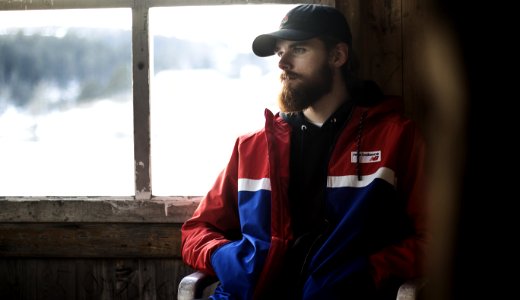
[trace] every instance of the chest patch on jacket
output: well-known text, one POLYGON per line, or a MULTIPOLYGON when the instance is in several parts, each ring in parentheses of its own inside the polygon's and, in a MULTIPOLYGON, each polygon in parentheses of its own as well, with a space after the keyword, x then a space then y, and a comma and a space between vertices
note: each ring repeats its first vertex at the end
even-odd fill
MULTIPOLYGON (((362 163, 373 163, 380 162, 381 160, 381 152, 380 150, 378 151, 363 151, 359 152, 360 157, 359 162, 362 163)), ((357 160, 358 152, 356 151, 352 151, 351 154, 351 161, 352 163, 356 163, 359 161, 357 160)))

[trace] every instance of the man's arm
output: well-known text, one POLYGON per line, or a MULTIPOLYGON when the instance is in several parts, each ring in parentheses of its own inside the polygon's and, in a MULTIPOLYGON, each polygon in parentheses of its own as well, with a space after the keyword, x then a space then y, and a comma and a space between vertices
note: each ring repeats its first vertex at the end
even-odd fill
POLYGON ((210 274, 215 275, 211 262, 211 254, 218 248, 234 239, 239 239, 240 231, 240 224, 237 209, 237 173, 237 163, 238 159, 237 144, 235 144, 232 156, 226 168, 221 172, 212 188, 202 200, 191 218, 184 223, 181 229, 182 237, 181 252, 185 263, 195 269, 210 274))
POLYGON ((408 150, 401 153, 403 167, 400 171, 401 176, 398 179, 398 189, 402 190, 407 197, 406 208, 407 214, 412 222, 415 233, 402 241, 398 244, 389 246, 376 253, 370 257, 371 264, 374 268, 374 277, 375 283, 379 286, 384 279, 393 276, 405 279, 409 279, 424 276, 423 270, 426 250, 431 238, 427 224, 428 220, 425 185, 424 160, 425 144, 420 134, 413 124, 408 132, 410 137, 405 138, 405 147, 402 148, 408 150))

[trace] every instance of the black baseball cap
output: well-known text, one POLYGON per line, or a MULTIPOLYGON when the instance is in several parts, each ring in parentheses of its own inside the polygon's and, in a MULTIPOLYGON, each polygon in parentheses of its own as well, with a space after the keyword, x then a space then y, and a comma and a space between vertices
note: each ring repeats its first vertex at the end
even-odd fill
POLYGON ((330 6, 315 4, 304 4, 291 9, 282 20, 278 31, 257 36, 252 44, 253 51, 257 56, 262 57, 273 55, 276 44, 276 40, 279 39, 294 41, 300 41, 310 39, 319 36, 326 36, 333 37, 348 44, 351 48, 352 38, 351 31, 348 23, 344 15, 338 10, 330 6))

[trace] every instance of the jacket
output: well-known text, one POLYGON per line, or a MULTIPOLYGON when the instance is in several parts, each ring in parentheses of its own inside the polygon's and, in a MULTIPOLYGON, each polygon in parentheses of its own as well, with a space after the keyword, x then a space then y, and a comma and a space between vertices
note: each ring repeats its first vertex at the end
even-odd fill
MULTIPOLYGON (((424 142, 414 122, 402 116, 402 107, 399 97, 388 97, 376 104, 354 106, 350 119, 341 131, 330 156, 327 173, 325 211, 329 228, 306 260, 307 276, 302 287, 303 299, 340 299, 341 288, 350 277, 364 270, 370 270, 370 276, 377 287, 390 278, 409 279, 422 275, 423 259, 428 239, 423 170, 424 142)), ((265 109, 265 126, 260 130, 237 138, 228 166, 221 172, 212 188, 202 200, 193 215, 182 227, 182 253, 185 263, 195 269, 218 276, 220 284, 212 298, 217 299, 258 299, 280 270, 288 250, 294 241, 288 204, 289 163, 291 127, 279 113, 274 114, 265 109)))

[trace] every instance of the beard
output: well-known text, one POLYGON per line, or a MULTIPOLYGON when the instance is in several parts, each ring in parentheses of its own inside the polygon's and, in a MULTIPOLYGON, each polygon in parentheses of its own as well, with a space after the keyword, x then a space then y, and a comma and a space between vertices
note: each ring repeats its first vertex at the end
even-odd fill
POLYGON ((301 111, 309 107, 315 103, 324 95, 330 92, 332 85, 333 70, 329 65, 325 63, 315 72, 309 76, 305 76, 289 71, 285 71, 280 75, 280 79, 282 82, 282 87, 278 97, 278 103, 279 107, 282 112, 294 112, 301 111))

